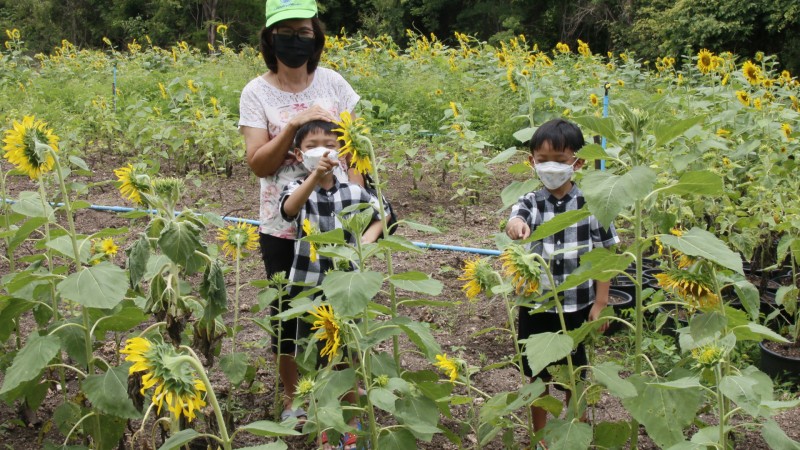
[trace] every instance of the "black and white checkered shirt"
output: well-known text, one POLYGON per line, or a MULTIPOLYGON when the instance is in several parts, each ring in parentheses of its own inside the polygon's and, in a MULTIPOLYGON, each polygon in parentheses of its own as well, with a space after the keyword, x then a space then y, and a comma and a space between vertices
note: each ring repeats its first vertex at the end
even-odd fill
MULTIPOLYGON (((579 257, 597 247, 609 247, 619 242, 613 223, 608 230, 603 228, 593 215, 541 240, 531 242, 530 250, 539 254, 548 262, 557 286, 566 280, 568 275, 575 271, 579 265, 579 257), (570 250, 554 255, 556 251, 583 246, 575 250, 570 250)), ((572 189, 561 199, 556 198, 545 188, 527 194, 519 199, 512 209, 509 220, 517 218, 524 220, 530 226, 532 234, 541 225, 555 217, 557 214, 580 209, 584 206, 585 200, 580 189, 573 183, 572 189)), ((593 279, 563 292, 561 297, 565 313, 578 310, 594 301, 593 279)), ((540 285, 543 290, 548 290, 550 286, 548 277, 543 273, 540 280, 540 285)))
MULTIPOLYGON (((311 243, 299 240, 305 236, 302 225, 304 220, 308 219, 313 227, 321 232, 326 232, 343 226, 337 214, 349 206, 368 202, 373 208, 373 220, 379 220, 380 216, 378 212, 379 205, 376 198, 371 196, 366 190, 357 184, 347 183, 340 183, 334 176, 334 184, 329 191, 317 185, 296 217, 288 217, 285 212, 284 205, 287 198, 302 184, 303 180, 299 179, 289 183, 283 190, 280 200, 280 211, 285 221, 297 221, 297 239, 295 243, 295 255, 289 278, 292 283, 309 283, 313 286, 319 286, 325 277, 325 273, 334 268, 334 261, 330 258, 319 255, 316 261, 312 262, 310 257, 311 243)), ((356 243, 353 236, 345 232, 347 240, 351 243, 356 243)), ((351 263, 350 270, 354 268, 351 263)))

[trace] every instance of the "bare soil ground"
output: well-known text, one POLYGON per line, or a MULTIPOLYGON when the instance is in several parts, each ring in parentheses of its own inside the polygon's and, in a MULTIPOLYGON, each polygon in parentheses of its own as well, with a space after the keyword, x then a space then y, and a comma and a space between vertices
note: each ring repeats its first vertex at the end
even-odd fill
MULTIPOLYGON (((508 328, 506 309, 502 304, 483 299, 471 305, 466 303, 458 280, 463 262, 472 255, 461 252, 430 250, 420 254, 399 254, 394 257, 395 271, 416 270, 424 272, 441 281, 445 287, 439 299, 452 303, 450 308, 415 307, 402 309, 401 313, 417 320, 429 323, 437 340, 448 354, 462 358, 472 366, 485 367, 508 357, 514 346, 508 334, 498 331, 476 335, 481 330, 493 327, 508 328)), ((452 190, 447 182, 442 186, 440 174, 427 174, 418 183, 418 189, 414 189, 410 171, 388 167, 387 172, 389 183, 386 195, 392 202, 400 217, 435 226, 441 230, 442 234, 423 234, 406 227, 397 232, 413 241, 460 246, 494 248, 492 236, 498 231, 507 211, 500 212, 499 192, 511 181, 507 176, 500 175, 483 186, 480 204, 463 207, 451 201, 452 190)), ((263 419, 275 420, 271 406, 274 397, 275 373, 265 333, 248 319, 263 317, 264 312, 255 313, 258 289, 246 283, 241 291, 241 330, 238 340, 244 344, 253 361, 257 362, 257 373, 253 383, 233 392, 234 422, 244 424, 263 419)), ((258 217, 258 182, 243 163, 234 167, 232 178, 200 176, 201 185, 197 188, 190 182, 184 205, 198 210, 253 219, 258 217)), ((0 404, 0 443, 11 449, 43 448, 45 442, 61 443, 65 437, 53 426, 52 417, 61 394, 52 389, 42 407, 31 417, 21 418, 18 405, 0 404)), ((104 227, 130 227, 129 233, 120 240, 122 248, 144 226, 142 220, 133 224, 112 213, 81 209, 75 218, 80 232, 92 232, 104 227)), ((480 371, 473 376, 472 384, 490 394, 518 389, 520 382, 519 374, 510 368, 480 371)), ((91 153, 85 158, 94 171, 93 176, 73 178, 88 183, 115 179, 112 170, 128 163, 125 158, 91 153)), ((92 184, 86 200, 97 205, 126 205, 113 184, 92 184)), ((596 359, 623 358, 627 338, 618 336, 602 338, 593 351, 596 359)), ((628 416, 618 400, 604 394, 594 413, 595 420, 626 420, 628 416)), ((259 253, 255 252, 243 261, 243 281, 264 279, 264 270, 259 253)), ((800 439, 800 408, 777 416, 778 423, 793 439, 800 439)), ((757 430, 747 430, 736 435, 735 448, 746 449, 768 448, 757 430)), ((36 189, 26 177, 9 177, 10 197, 14 198, 20 191, 36 189)), ((451 449, 458 448, 440 434, 431 443, 419 442, 418 449, 451 449)), ((402 362, 405 367, 414 370, 432 367, 426 359, 407 353, 402 362)), ((99 345, 104 355, 113 361, 119 343, 125 336, 118 335, 99 345)), ((218 396, 225 398, 230 394, 217 364, 211 372, 212 381, 218 386, 218 396)), ((316 448, 310 436, 287 439, 290 449, 316 448)), ((265 441, 241 433, 236 446, 256 445, 265 441)), ((656 448, 643 432, 638 448, 656 448)), ((30 318, 21 323, 23 337, 35 325, 30 318)), ((467 407, 453 407, 455 418, 467 416, 467 407)), ((458 433, 456 420, 443 419, 443 424, 458 433)), ((119 448, 132 448, 129 432, 121 443, 119 448)), ((24 246, 17 252, 19 257, 35 251, 29 246, 24 246)), ((528 438, 519 432, 516 440, 524 447, 528 444, 528 438)), ((0 261, 0 275, 9 272, 8 264, 0 261)), ((229 298, 233 298, 233 278, 228 277, 229 298)), ((472 448, 474 436, 466 436, 465 447, 472 448)), ((504 448, 498 441, 487 447, 494 449, 504 448)), ((783 391, 784 398, 794 398, 796 393, 783 391)), ((207 417, 200 417, 198 427, 202 428, 207 417)), ((232 322, 233 312, 229 311, 226 322, 232 322)), ((156 447, 163 441, 156 432, 156 447)), ((378 418, 391 424, 391 416, 378 418)), ((166 164, 161 173, 170 174, 166 164)), ((132 423, 130 428, 135 429, 140 424, 132 423)), ((4 171, 8 169, 6 162, 2 161, 4 171)), ((119 256, 116 263, 124 264, 119 256)))

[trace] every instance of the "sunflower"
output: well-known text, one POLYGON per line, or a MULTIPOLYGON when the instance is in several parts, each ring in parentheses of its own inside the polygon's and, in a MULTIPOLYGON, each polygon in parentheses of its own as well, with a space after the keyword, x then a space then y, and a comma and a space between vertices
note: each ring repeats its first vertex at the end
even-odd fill
POLYGON ((757 84, 761 76, 761 69, 749 60, 744 63, 742 67, 742 72, 746 80, 751 84, 757 84))
POLYGON ((54 168, 55 160, 50 150, 57 152, 59 138, 47 126, 46 122, 36 119, 32 116, 24 116, 22 122, 14 121, 11 129, 6 130, 3 142, 4 157, 19 170, 25 173, 32 179, 37 179, 43 174, 54 168))
POLYGON ((315 336, 320 340, 326 341, 322 351, 320 353, 321 356, 327 356, 332 357, 336 355, 341 345, 340 321, 335 317, 332 307, 329 305, 321 305, 309 314, 317 318, 313 323, 311 330, 318 330, 315 336))
POLYGON ((740 90, 739 89, 736 93, 737 98, 741 104, 742 103, 745 106, 750 106, 750 98, 748 93, 744 91, 740 90))
POLYGON ((705 367, 712 367, 723 360, 724 353, 724 349, 714 343, 699 347, 691 350, 691 356, 697 362, 696 367, 700 368, 705 367))
POLYGON ((224 228, 219 228, 216 240, 223 241, 222 248, 226 256, 235 259, 239 259, 242 255, 242 250, 252 251, 258 248, 259 240, 257 231, 257 227, 243 222, 239 222, 236 224, 232 224, 224 228))
POLYGON ((157 345, 144 338, 136 337, 128 340, 125 347, 119 352, 127 355, 126 360, 134 363, 129 370, 129 374, 143 372, 141 394, 155 385, 152 401, 158 408, 159 414, 165 403, 177 420, 183 415, 191 422, 196 416, 195 412, 201 410, 206 404, 201 394, 207 391, 203 382, 194 376, 190 367, 184 364, 177 367, 169 365, 169 359, 178 356, 173 346, 166 344, 157 345))
POLYGON ((731 131, 723 128, 718 128, 716 132, 716 135, 720 137, 725 137, 730 135, 731 133, 731 131))
POLYGON ((146 202, 142 196, 143 193, 150 193, 149 175, 141 173, 139 168, 129 164, 128 166, 113 170, 120 183, 119 190, 121 195, 136 204, 145 206, 146 202))
POLYGON ((303 377, 298 381, 297 386, 296 392, 298 396, 303 397, 307 395, 312 393, 315 387, 315 382, 313 378, 303 377))
POLYGON ((570 48, 567 44, 560 42, 556 44, 556 51, 563 54, 570 53, 570 48))
POLYGON ((504 275, 511 278, 517 295, 522 295, 527 296, 540 291, 540 285, 539 281, 540 271, 539 263, 520 245, 509 245, 503 252, 500 257, 502 264, 504 275))
POLYGON ((446 354, 435 355, 437 362, 433 365, 440 369, 449 377, 451 382, 455 382, 458 376, 458 363, 453 360, 448 358, 446 354))
POLYGON ((216 32, 219 34, 222 34, 223 36, 227 33, 228 27, 228 26, 223 24, 219 24, 216 28, 216 32))
POLYGON ((578 53, 583 56, 586 57, 591 56, 591 51, 589 46, 588 43, 584 42, 579 39, 577 40, 578 46, 578 53))
POLYGON ((338 138, 343 144, 340 150, 340 156, 349 154, 352 155, 351 166, 355 166, 358 172, 364 174, 368 173, 373 170, 369 148, 365 145, 364 140, 369 140, 365 137, 370 131, 366 125, 363 118, 353 119, 349 111, 343 111, 340 115, 341 120, 335 123, 340 127, 332 131, 342 134, 338 138))
POLYGON ((591 105, 596 107, 599 103, 599 99, 597 95, 593 93, 591 93, 589 97, 589 101, 591 105))
POLYGON ((709 308, 713 307, 719 303, 719 298, 713 291, 711 284, 706 275, 688 270, 677 268, 671 269, 659 274, 655 275, 659 285, 665 289, 670 290, 683 299, 692 307, 709 308))
MULTIPOLYGON (((303 219, 302 229, 305 236, 311 236, 318 233, 315 227, 313 227, 309 219, 303 219)), ((316 244, 312 242, 310 245, 310 258, 311 262, 316 262, 318 258, 317 252, 317 248, 316 244)))
POLYGON ((781 130, 787 140, 792 140, 791 135, 793 131, 791 126, 787 123, 783 123, 781 126, 781 130))
POLYGON ((456 103, 451 101, 449 105, 451 110, 453 114, 453 117, 456 118, 459 116, 459 111, 457 106, 456 103))
POLYGON ((113 239, 109 237, 110 238, 103 239, 100 244, 101 251, 107 256, 112 257, 116 255, 118 251, 118 246, 114 243, 113 239))
POLYGON ((465 262, 464 266, 463 273, 458 279, 467 282, 461 287, 468 299, 474 299, 481 291, 488 291, 492 288, 493 274, 492 268, 487 258, 476 257, 465 262))
POLYGON ((713 70, 716 66, 715 64, 716 60, 713 56, 713 53, 706 49, 701 49, 697 56, 697 66, 700 71, 704 74, 706 74, 713 70))
POLYGON ((192 93, 197 93, 199 90, 199 86, 196 85, 194 81, 195 80, 189 79, 187 82, 187 86, 192 93))

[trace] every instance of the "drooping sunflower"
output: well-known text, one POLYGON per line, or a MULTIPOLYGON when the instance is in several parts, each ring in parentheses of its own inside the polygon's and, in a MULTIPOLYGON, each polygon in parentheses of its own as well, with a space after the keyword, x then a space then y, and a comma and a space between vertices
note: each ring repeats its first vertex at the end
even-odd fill
POLYGON ((149 176, 137 167, 130 164, 128 166, 113 170, 120 184, 119 189, 121 195, 136 204, 141 205, 146 205, 146 201, 141 194, 151 192, 149 181, 149 176))
POLYGON ((187 86, 192 93, 197 93, 199 90, 199 86, 196 85, 194 81, 195 80, 189 79, 187 82, 187 86))
POLYGON ((509 245, 503 252, 500 257, 502 264, 504 275, 511 278, 517 295, 529 296, 540 291, 540 285, 539 278, 541 273, 539 264, 523 246, 517 245, 509 245))
MULTIPOLYGON (((313 235, 317 233, 316 229, 312 225, 309 219, 304 219, 302 225, 304 236, 309 236, 313 235)), ((317 251, 317 247, 315 243, 311 242, 310 245, 310 258, 311 262, 316 262, 318 258, 317 251)))
POLYGON ((747 60, 742 67, 742 72, 746 80, 751 84, 758 84, 761 77, 761 69, 756 65, 752 62, 747 60))
POLYGON ((458 363, 452 359, 448 358, 446 354, 435 355, 437 362, 433 364, 435 366, 443 371, 449 378, 451 382, 455 382, 458 376, 458 363))
POLYGON ((320 340, 325 341, 325 345, 320 353, 321 356, 328 356, 331 358, 336 355, 341 345, 341 328, 339 320, 335 317, 332 306, 328 305, 320 305, 313 311, 309 313, 317 319, 313 323, 311 330, 318 330, 315 336, 320 340))
POLYGON ((201 410, 206 404, 203 398, 203 393, 207 391, 204 383, 194 375, 191 368, 185 364, 176 367, 168 365, 167 360, 178 356, 174 346, 167 344, 155 344, 145 338, 137 337, 128 340, 125 347, 119 352, 127 355, 126 360, 134 363, 129 370, 129 374, 143 372, 141 394, 155 386, 152 401, 158 408, 159 414, 164 403, 177 420, 183 415, 191 422, 196 416, 195 412, 201 410))
POLYGON ((222 242, 222 250, 226 256, 235 260, 240 258, 244 250, 251 251, 258 248, 259 240, 257 227, 243 222, 239 222, 218 230, 217 239, 222 242))
POLYGON ((713 288, 708 275, 689 270, 674 268, 659 274, 655 275, 659 285, 663 288, 673 292, 684 300, 692 308, 710 308, 716 306, 719 302, 718 296, 714 293, 713 288))
POLYGON ((191 371, 185 364, 179 374, 172 374, 161 384, 155 388, 152 400, 158 407, 159 414, 164 403, 176 419, 179 419, 183 414, 190 423, 196 416, 195 412, 200 410, 207 405, 202 396, 206 391, 206 387, 202 381, 191 374, 191 371))
POLYGON ((44 121, 36 120, 34 116, 24 116, 21 122, 13 121, 12 128, 5 131, 3 142, 4 157, 19 170, 23 172, 32 179, 38 179, 41 175, 50 171, 54 166, 55 160, 48 148, 57 153, 59 137, 54 134, 44 121))
POLYGON ((492 268, 487 258, 476 257, 465 262, 462 275, 457 279, 467 282, 461 287, 468 299, 473 299, 481 292, 490 290, 494 281, 492 268))
POLYGON ((369 149, 365 143, 366 137, 370 131, 363 118, 353 119, 349 111, 343 111, 340 115, 340 121, 335 123, 340 127, 332 131, 342 134, 338 138, 343 144, 340 150, 340 156, 351 155, 352 159, 350 165, 355 167, 358 172, 364 174, 372 172, 372 163, 369 149))
POLYGON ((698 53, 697 58, 697 67, 703 74, 707 74, 715 68, 715 60, 712 52, 704 48, 698 53))

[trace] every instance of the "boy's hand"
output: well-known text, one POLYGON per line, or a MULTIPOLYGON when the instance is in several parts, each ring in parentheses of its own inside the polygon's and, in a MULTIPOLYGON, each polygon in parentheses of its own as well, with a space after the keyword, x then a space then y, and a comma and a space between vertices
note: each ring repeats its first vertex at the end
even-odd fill
POLYGON ((506 226, 506 233, 512 240, 525 239, 530 236, 531 230, 530 228, 524 220, 515 217, 508 222, 506 226))
POLYGON ((338 165, 338 161, 334 162, 328 156, 330 152, 326 151, 323 155, 314 171, 314 175, 315 175, 317 179, 321 179, 325 175, 331 172, 334 167, 338 165))
MULTIPOLYGON (((593 321, 599 318, 601 313, 605 306, 606 305, 602 305, 595 303, 592 307, 589 313, 588 318, 589 321, 593 321)), ((609 321, 605 320, 603 324, 599 327, 598 332, 603 333, 608 329, 609 325, 609 321)))

